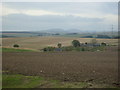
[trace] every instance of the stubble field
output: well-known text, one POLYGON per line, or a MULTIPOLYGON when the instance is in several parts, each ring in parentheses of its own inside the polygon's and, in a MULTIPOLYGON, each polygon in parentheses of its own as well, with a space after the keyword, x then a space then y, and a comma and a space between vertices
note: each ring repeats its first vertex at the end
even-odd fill
MULTIPOLYGON (((89 43, 92 39, 93 38, 83 38, 69 37, 57 37, 47 36, 45 37, 25 37, 11 38, 3 38, 2 41, 2 46, 5 47, 9 47, 9 48, 13 47, 14 44, 19 44, 20 46, 20 48, 29 49, 33 49, 38 50, 48 46, 54 46, 56 47, 58 43, 62 43, 62 46, 66 46, 71 45, 72 40, 78 40, 82 43, 87 42, 89 43)), ((118 44, 118 40, 116 39, 97 39, 98 43, 105 42, 109 44, 113 44, 116 45, 118 44)))

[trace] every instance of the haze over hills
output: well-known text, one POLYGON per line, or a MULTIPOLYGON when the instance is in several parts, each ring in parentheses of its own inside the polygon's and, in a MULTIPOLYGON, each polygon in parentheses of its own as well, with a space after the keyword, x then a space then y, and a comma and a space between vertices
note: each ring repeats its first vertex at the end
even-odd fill
POLYGON ((29 30, 23 31, 25 30, 21 31, 15 30, 17 31, 13 30, 3 31, 0 31, 0 32, 5 33, 12 33, 10 32, 15 33, 47 33, 54 34, 58 33, 61 34, 72 33, 85 34, 83 33, 96 34, 94 33, 99 34, 101 33, 102 35, 103 33, 106 34, 111 34, 109 33, 114 34, 118 34, 119 31, 112 31, 108 30, 110 31, 106 31, 102 30, 104 31, 99 30, 95 31, 94 30, 92 31, 91 31, 87 30, 89 31, 85 30, 81 30, 73 28, 74 29, 69 29, 55 28, 50 28, 52 29, 41 30, 37 31, 39 30, 32 30, 34 31, 29 30))

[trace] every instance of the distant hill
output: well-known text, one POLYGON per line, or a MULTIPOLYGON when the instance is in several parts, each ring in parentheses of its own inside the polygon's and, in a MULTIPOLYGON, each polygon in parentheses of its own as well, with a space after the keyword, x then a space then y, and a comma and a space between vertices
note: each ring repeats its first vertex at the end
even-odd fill
POLYGON ((53 34, 58 33, 65 33, 67 32, 63 29, 57 28, 52 28, 54 29, 42 30, 37 32, 51 33, 53 34))
POLYGON ((3 38, 10 37, 26 37, 41 36, 60 36, 71 37, 75 37, 90 38, 95 38, 93 37, 100 38, 108 38, 113 37, 118 38, 118 32, 116 31, 113 32, 109 31, 104 32, 102 31, 97 32, 93 31, 85 31, 77 29, 72 28, 74 29, 67 29, 67 30, 59 28, 54 28, 52 29, 43 30, 35 31, 4 31, 0 32, 1 33, 2 33, 0 36, 1 37, 5 37, 3 38))

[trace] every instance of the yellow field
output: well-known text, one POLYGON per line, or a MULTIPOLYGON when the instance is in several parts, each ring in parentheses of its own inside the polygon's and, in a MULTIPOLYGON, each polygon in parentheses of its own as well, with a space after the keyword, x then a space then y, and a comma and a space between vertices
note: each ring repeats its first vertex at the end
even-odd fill
MULTIPOLYGON (((93 39, 91 38, 83 38, 69 37, 57 37, 48 36, 44 37, 24 37, 20 38, 22 37, 16 38, 3 38, 2 41, 2 46, 5 47, 11 47, 9 48, 13 47, 14 44, 19 44, 20 46, 20 48, 29 49, 40 49, 47 46, 54 46, 56 47, 58 43, 62 43, 62 46, 66 46, 71 45, 72 40, 78 40, 82 43, 87 42, 89 42, 93 39)), ((108 44, 113 44, 117 45, 118 44, 118 40, 116 39, 97 39, 98 43, 105 42, 108 44)))

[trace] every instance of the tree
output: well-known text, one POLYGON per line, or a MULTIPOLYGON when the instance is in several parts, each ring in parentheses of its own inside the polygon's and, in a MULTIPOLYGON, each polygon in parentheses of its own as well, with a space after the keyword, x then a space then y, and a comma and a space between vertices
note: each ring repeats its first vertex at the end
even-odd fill
POLYGON ((18 44, 14 44, 13 47, 19 47, 19 45, 18 44))
POLYGON ((59 47, 57 48, 59 48, 63 47, 62 46, 61 42, 60 44, 59 42, 57 46, 59 47))
POLYGON ((80 42, 77 40, 73 40, 72 43, 73 46, 76 47, 80 47, 80 42))
POLYGON ((95 38, 91 40, 91 42, 93 45, 97 44, 97 42, 96 38, 95 38))

